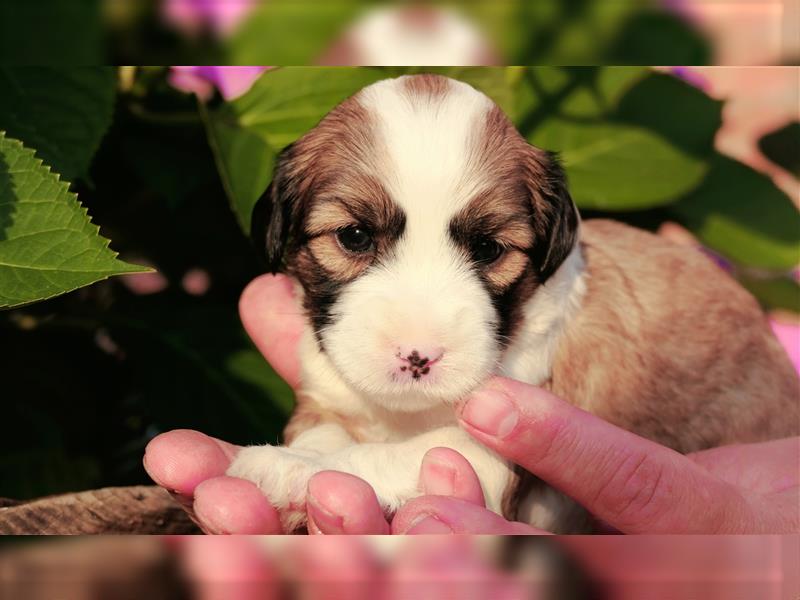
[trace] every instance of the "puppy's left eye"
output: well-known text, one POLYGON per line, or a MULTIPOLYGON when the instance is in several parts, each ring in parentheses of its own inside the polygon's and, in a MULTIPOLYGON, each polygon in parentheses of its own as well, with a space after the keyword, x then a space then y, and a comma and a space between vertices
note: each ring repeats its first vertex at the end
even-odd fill
POLYGON ((336 236, 341 246, 346 250, 356 253, 365 253, 371 250, 373 246, 373 241, 372 234, 365 228, 358 226, 349 226, 337 231, 336 236))
POLYGON ((493 263, 503 254, 504 248, 492 239, 485 237, 481 237, 474 241, 470 248, 471 257, 474 262, 486 265, 493 263))

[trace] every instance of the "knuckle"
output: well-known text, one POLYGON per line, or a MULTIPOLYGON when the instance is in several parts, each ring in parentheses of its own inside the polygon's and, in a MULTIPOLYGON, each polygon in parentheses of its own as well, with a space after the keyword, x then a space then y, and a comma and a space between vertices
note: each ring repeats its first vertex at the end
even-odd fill
POLYGON ((613 517, 617 524, 651 522, 660 518, 671 506, 668 482, 668 466, 643 454, 625 459, 611 476, 598 489, 594 504, 602 513, 613 517))
POLYGON ((548 417, 535 427, 530 428, 531 434, 524 439, 519 457, 515 457, 522 466, 528 466, 525 462, 532 462, 534 466, 546 466, 551 470, 557 471, 562 467, 576 462, 582 450, 580 440, 575 428, 569 423, 562 419, 554 417, 548 417))

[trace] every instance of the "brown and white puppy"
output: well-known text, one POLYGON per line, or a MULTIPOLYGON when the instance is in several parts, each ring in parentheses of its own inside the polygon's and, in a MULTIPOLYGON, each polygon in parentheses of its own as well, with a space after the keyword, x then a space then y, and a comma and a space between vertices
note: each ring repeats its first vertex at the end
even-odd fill
POLYGON ((377 82, 339 105, 317 126, 281 154, 272 183, 255 211, 253 229, 273 272, 284 267, 297 281, 309 322, 301 346, 302 384, 295 413, 286 430, 287 447, 257 446, 242 450, 227 473, 254 481, 284 514, 287 527, 302 525, 307 481, 317 471, 331 469, 352 473, 370 482, 388 513, 419 494, 417 483, 422 456, 432 447, 449 446, 467 456, 481 479, 489 509, 560 532, 580 528, 563 501, 540 484, 520 487, 512 466, 474 441, 457 426, 452 405, 495 373, 549 388, 562 397, 614 423, 683 452, 738 441, 760 440, 798 433, 798 378, 752 297, 701 254, 609 220, 580 223, 561 169, 553 156, 528 144, 492 100, 462 82, 425 74, 377 82))

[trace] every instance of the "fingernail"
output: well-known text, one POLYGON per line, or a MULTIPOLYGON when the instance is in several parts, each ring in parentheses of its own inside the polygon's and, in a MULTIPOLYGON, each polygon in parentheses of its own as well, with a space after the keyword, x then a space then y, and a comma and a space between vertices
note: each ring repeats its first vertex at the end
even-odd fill
POLYGON ((206 533, 212 535, 230 535, 230 532, 216 522, 216 516, 213 512, 207 515, 202 506, 195 506, 190 516, 191 520, 197 524, 206 533))
POLYGON ((516 408, 507 398, 505 392, 485 389, 473 394, 461 411, 461 419, 476 429, 488 435, 501 439, 509 436, 516 426, 519 418, 516 408))
POLYGON ((411 535, 428 534, 452 534, 453 530, 445 523, 431 515, 421 515, 410 528, 405 533, 411 535))
POLYGON ((345 533, 344 528, 344 518, 329 511, 318 503, 313 497, 309 496, 306 503, 309 517, 312 518, 319 530, 325 534, 341 534, 345 533))
POLYGON ((440 462, 433 458, 428 457, 423 461, 420 479, 421 486, 425 495, 453 496, 455 494, 456 472, 450 465, 440 462))

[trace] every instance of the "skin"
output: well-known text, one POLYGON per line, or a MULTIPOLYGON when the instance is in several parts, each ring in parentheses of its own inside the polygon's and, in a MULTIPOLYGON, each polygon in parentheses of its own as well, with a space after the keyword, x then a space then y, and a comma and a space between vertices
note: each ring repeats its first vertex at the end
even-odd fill
MULTIPOLYGON (((579 501, 607 528, 625 533, 682 534, 721 533, 797 533, 800 526, 800 438, 716 448, 684 456, 610 424, 538 388, 508 379, 494 378, 457 408, 461 425, 479 441, 579 501)), ((453 450, 438 448, 428 452, 421 467, 420 485, 425 494, 403 506, 390 523, 385 519, 371 487, 361 479, 344 473, 322 472, 309 481, 308 510, 310 532, 331 534, 446 533, 521 534, 546 533, 521 523, 510 522, 486 509, 477 476, 464 458, 453 450)), ((174 430, 155 437, 147 447, 143 464, 154 481, 173 493, 207 533, 281 533, 279 515, 253 483, 223 475, 239 448, 196 431, 174 430)), ((295 389, 300 385, 297 346, 304 322, 287 277, 266 275, 253 280, 240 299, 240 314, 247 332, 274 369, 295 389)))

